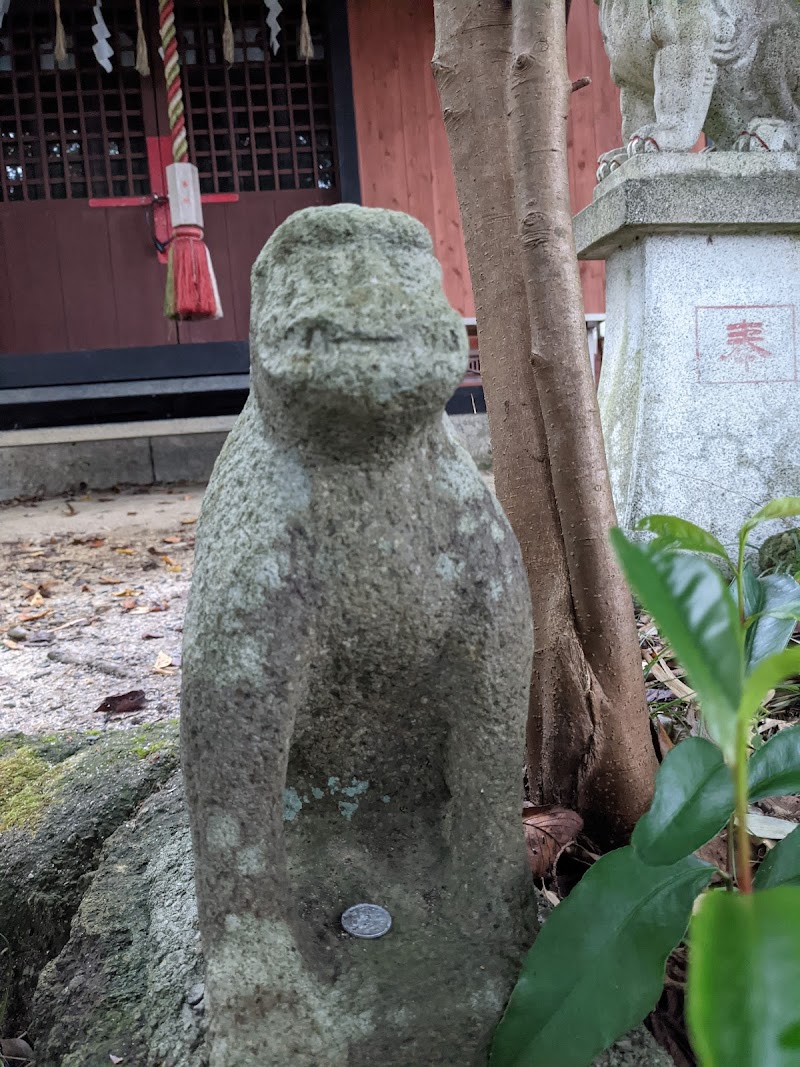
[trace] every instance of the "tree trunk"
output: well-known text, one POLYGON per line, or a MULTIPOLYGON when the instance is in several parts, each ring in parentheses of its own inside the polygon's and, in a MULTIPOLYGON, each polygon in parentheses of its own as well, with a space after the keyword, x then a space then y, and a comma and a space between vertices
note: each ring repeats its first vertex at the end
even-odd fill
POLYGON ((630 599, 607 538, 615 517, 587 348, 581 290, 571 224, 566 153, 566 120, 571 86, 566 72, 565 0, 434 0, 436 19, 435 71, 452 155, 476 304, 481 360, 493 448, 497 492, 519 540, 530 583, 536 630, 528 737, 529 779, 534 800, 571 806, 585 817, 587 828, 607 845, 624 839, 651 799, 656 763, 645 706, 640 656, 630 599))

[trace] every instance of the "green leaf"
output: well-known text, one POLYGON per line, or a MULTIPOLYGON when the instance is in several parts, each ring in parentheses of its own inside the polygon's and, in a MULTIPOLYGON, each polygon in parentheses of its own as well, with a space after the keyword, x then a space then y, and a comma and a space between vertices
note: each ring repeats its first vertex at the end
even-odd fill
POLYGON ((761 890, 773 888, 779 885, 794 885, 800 887, 800 827, 777 844, 767 853, 754 877, 754 885, 757 890, 761 890))
POLYGON ((653 514, 644 517, 636 524, 636 529, 648 531, 657 535, 662 545, 686 550, 703 552, 713 554, 722 558, 733 568, 733 565, 725 548, 715 536, 701 527, 689 521, 670 515, 653 514))
POLYGON ((769 656, 786 648, 794 629, 796 619, 800 610, 800 587, 793 577, 783 574, 770 574, 755 579, 759 590, 757 598, 758 603, 752 611, 745 598, 747 615, 759 616, 749 628, 746 638, 746 656, 748 669, 769 656))
POLYGON ((750 894, 716 891, 704 895, 691 922, 687 1001, 687 1015, 692 1044, 702 1067, 797 1067, 798 1061, 794 1040, 800 1019, 800 888, 784 886, 750 894))
POLYGON ((632 843, 639 857, 649 865, 671 864, 691 853, 714 836, 727 822, 734 810, 734 793, 732 776, 717 747, 703 738, 691 737, 678 744, 667 754, 658 771, 653 802, 648 812, 638 821, 633 834, 632 843))
MULTIPOLYGON (((769 797, 782 796, 800 793, 800 726, 795 726, 778 732, 764 746, 754 753, 748 763, 748 798, 752 802, 769 797)), ((800 650, 798 650, 798 664, 800 664, 800 650)))
POLYGON ((690 683, 697 693, 708 731, 730 762, 735 752, 736 715, 741 700, 743 671, 743 638, 735 605, 718 570, 705 558, 660 550, 652 551, 629 542, 619 529, 613 529, 610 536, 626 578, 648 612, 653 616, 661 633, 687 671, 690 683))
POLYGON ((691 857, 669 867, 650 867, 642 863, 630 846, 605 855, 592 866, 567 899, 552 912, 528 955, 504 1015, 494 1035, 490 1067, 586 1067, 596 1055, 639 1022, 651 1011, 661 993, 666 957, 683 936, 695 898, 714 875, 715 869, 691 857))
MULTIPOLYGON (((773 655, 758 663, 745 679, 741 700, 740 713, 751 719, 757 713, 767 693, 782 682, 800 673, 800 647, 795 647, 773 655)), ((767 750, 772 742, 769 742, 759 753, 767 750)))
MULTIPOLYGON (((745 617, 753 616, 761 611, 764 603, 765 591, 759 582, 758 577, 750 563, 745 563, 743 567, 742 576, 743 594, 745 617)), ((734 581, 731 587, 734 597, 736 594, 736 582, 734 581)))
POLYGON ((747 521, 742 528, 742 532, 748 533, 762 522, 774 519, 788 518, 800 515, 800 496, 789 496, 778 498, 768 503, 747 521))

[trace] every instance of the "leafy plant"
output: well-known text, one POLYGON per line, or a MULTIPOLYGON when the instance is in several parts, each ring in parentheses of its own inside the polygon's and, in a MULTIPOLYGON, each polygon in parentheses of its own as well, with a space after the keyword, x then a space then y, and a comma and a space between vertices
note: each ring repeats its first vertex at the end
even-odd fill
POLYGON ((649 1014, 661 993, 666 958, 690 929, 687 1013, 691 1039, 703 1067, 790 1067, 800 1060, 800 828, 772 848, 753 880, 748 826, 749 804, 765 797, 800 793, 800 725, 785 729, 749 754, 753 724, 769 691, 800 671, 800 647, 787 648, 800 613, 800 585, 788 575, 756 575, 745 559, 746 539, 760 522, 800 514, 800 496, 768 503, 741 528, 736 561, 710 532, 673 516, 649 515, 638 527, 656 535, 647 546, 630 541, 617 529, 611 540, 628 582, 685 668, 696 695, 707 736, 685 739, 667 754, 659 770, 652 805, 635 827, 631 845, 600 858, 549 918, 529 954, 494 1039, 490 1067, 586 1067, 602 1050, 649 1014), (729 862, 726 870, 698 859, 692 854, 728 824, 729 862), (709 555, 725 562, 735 577, 729 586, 709 555))

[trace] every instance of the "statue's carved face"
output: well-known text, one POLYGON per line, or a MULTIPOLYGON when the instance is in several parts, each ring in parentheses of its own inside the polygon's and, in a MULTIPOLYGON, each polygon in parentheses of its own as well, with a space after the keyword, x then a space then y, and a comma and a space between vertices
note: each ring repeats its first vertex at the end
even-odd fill
POLYGON ((466 365, 466 337, 460 318, 448 305, 441 287, 441 272, 423 227, 404 216, 345 206, 333 209, 313 209, 292 217, 269 242, 254 269, 251 332, 254 387, 262 407, 303 405, 306 410, 318 405, 321 418, 415 415, 415 421, 442 407, 459 382, 466 365))

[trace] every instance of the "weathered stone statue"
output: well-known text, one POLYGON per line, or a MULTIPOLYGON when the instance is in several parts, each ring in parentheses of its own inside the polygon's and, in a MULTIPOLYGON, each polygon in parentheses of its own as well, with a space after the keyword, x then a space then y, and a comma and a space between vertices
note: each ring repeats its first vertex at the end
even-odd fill
POLYGON ((197 561, 185 630, 182 748, 197 867, 198 902, 206 961, 212 1067, 410 1067, 485 1064, 488 1044, 532 937, 531 892, 518 821, 531 646, 529 597, 517 546, 505 517, 441 413, 467 362, 463 327, 445 301, 429 238, 422 225, 399 213, 343 206, 299 212, 276 230, 254 267, 251 334, 252 392, 214 470, 199 525, 197 561))
POLYGON ((598 179, 603 179, 630 154, 652 151, 690 151, 704 130, 719 149, 794 151, 800 150, 800 4, 795 0, 599 0, 602 33, 614 77, 621 90, 624 147, 605 153, 599 159, 598 179))

